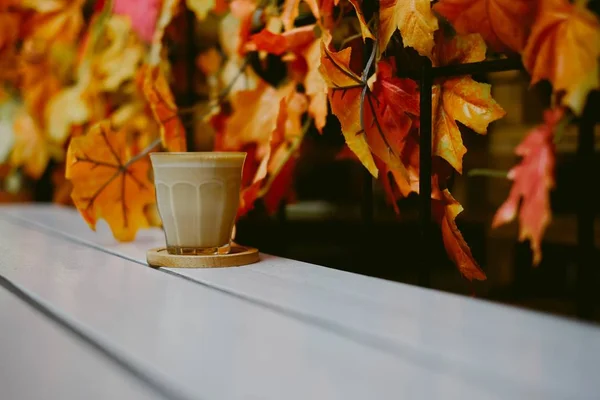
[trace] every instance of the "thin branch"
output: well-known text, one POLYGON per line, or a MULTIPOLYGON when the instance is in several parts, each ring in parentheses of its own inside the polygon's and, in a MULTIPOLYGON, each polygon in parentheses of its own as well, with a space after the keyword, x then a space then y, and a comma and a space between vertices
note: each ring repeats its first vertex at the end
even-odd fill
POLYGON ((482 176, 486 177, 497 178, 502 178, 507 179, 508 177, 508 171, 502 170, 498 170, 482 168, 477 168, 470 170, 467 175, 470 177, 482 176))
POLYGON ((153 150, 151 149, 153 149, 161 144, 161 138, 157 138, 149 145, 145 148, 139 153, 135 156, 130 159, 123 165, 122 169, 125 170, 132 164, 137 161, 143 158, 153 150))

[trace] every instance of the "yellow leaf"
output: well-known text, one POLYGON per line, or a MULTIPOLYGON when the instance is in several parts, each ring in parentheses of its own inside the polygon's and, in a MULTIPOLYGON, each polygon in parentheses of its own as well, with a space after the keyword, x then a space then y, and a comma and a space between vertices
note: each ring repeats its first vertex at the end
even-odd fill
POLYGON ((374 177, 378 177, 378 170, 375 164, 364 129, 361 125, 361 93, 363 89, 360 77, 349 69, 351 54, 351 47, 338 52, 334 52, 327 50, 325 42, 322 42, 321 49, 322 56, 319 70, 330 88, 329 97, 332 111, 339 119, 347 145, 356 155, 361 162, 374 177))
POLYGON ((15 140, 10 159, 10 164, 15 167, 23 167, 26 174, 35 179, 39 179, 43 174, 50 159, 50 152, 46 141, 42 133, 32 117, 22 109, 16 114, 13 127, 15 136, 15 140))
POLYGON ((45 110, 45 115, 46 127, 49 139, 61 145, 65 142, 71 132, 72 126, 83 124, 88 121, 91 115, 89 107, 83 93, 84 88, 79 85, 64 89, 53 97, 49 102, 45 110))
MULTIPOLYGON (((451 78, 444 81, 438 81, 433 88, 432 98, 433 126, 433 154, 444 158, 457 172, 462 173, 462 160, 466 150, 463 144, 461 132, 455 120, 460 122, 480 134, 485 134, 490 123, 503 117, 506 113, 495 101, 491 96, 490 85, 477 82, 468 76, 457 78, 451 78)), ((481 61, 485 58, 485 44, 479 33, 465 36, 456 36, 449 41, 440 35, 433 56, 435 63, 442 65, 456 64, 481 61)))
POLYGON ((188 8, 194 12, 198 20, 202 20, 206 18, 207 14, 215 7, 215 0, 186 0, 188 8))
POLYGON ((543 79, 548 79, 552 84, 555 92, 566 92, 561 104, 569 106, 576 114, 581 114, 585 105, 588 93, 592 90, 600 87, 599 75, 600 41, 600 23, 597 16, 580 4, 572 4, 567 0, 546 0, 541 2, 538 16, 533 25, 531 33, 523 54, 523 63, 532 76, 531 83, 534 84, 543 79))
POLYGON ((73 185, 72 198, 76 207, 90 227, 94 229, 98 219, 105 219, 117 239, 123 241, 133 241, 139 228, 146 228, 150 226, 146 213, 146 208, 155 202, 154 188, 149 179, 150 161, 145 157, 131 163, 132 156, 126 145, 125 135, 111 130, 108 122, 104 121, 95 125, 84 135, 72 139, 68 149, 65 175, 73 185))
POLYGON ((277 89, 260 80, 257 88, 253 90, 243 90, 236 93, 232 96, 231 103, 234 112, 226 124, 223 140, 225 148, 237 149, 241 148, 246 144, 254 143, 258 144, 258 157, 262 158, 267 152, 269 147, 269 136, 275 128, 281 99, 289 95, 294 89, 293 82, 277 89))
POLYGON ((309 107, 308 111, 314 119, 316 128, 321 132, 326 123, 326 118, 328 114, 327 86, 319 70, 321 54, 320 41, 318 38, 305 50, 303 54, 307 64, 308 68, 304 82, 306 93, 310 99, 309 107))
POLYGON ((362 0, 349 0, 355 9, 359 23, 363 40, 368 39, 375 39, 369 28, 366 20, 362 11, 362 0))
POLYGON ((121 84, 132 79, 139 68, 145 54, 145 50, 143 45, 132 30, 130 21, 128 17, 117 15, 112 15, 106 23, 105 31, 98 44, 93 57, 93 62, 94 76, 99 84, 98 86, 105 91, 111 92, 117 90, 121 84))
POLYGON ((380 49, 383 52, 386 48, 395 30, 399 29, 401 33, 404 45, 412 47, 421 55, 426 56, 431 58, 434 44, 434 33, 438 28, 438 23, 437 19, 431 10, 430 0, 380 0, 380 22, 379 27, 380 49))

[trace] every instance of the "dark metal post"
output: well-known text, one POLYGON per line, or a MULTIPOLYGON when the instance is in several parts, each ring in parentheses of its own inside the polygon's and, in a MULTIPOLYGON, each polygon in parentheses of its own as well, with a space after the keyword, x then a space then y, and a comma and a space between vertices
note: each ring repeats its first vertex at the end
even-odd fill
POLYGON ((419 285, 425 287, 430 287, 430 277, 431 259, 429 256, 431 252, 432 238, 431 215, 431 195, 432 189, 431 184, 432 162, 432 85, 433 81, 431 64, 429 62, 422 68, 420 80, 420 149, 419 160, 420 164, 419 181, 419 220, 421 231, 421 263, 419 271, 419 285))
MULTIPOLYGON (((577 214, 577 261, 578 265, 577 292, 577 314, 581 318, 590 320, 593 316, 595 270, 597 266, 594 261, 595 257, 594 222, 595 217, 594 196, 588 185, 579 184, 577 214)), ((580 178, 589 175, 594 167, 594 128, 596 116, 592 108, 592 96, 590 96, 586 109, 580 121, 577 152, 578 172, 580 178)))

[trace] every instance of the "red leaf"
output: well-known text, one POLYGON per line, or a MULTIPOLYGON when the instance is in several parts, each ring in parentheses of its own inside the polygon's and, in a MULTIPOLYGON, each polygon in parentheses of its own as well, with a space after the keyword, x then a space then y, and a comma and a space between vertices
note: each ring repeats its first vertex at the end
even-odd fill
POLYGON ((456 265, 463 276, 469 280, 485 280, 486 276, 475 260, 468 246, 458 228, 455 221, 458 214, 462 212, 463 208, 453 197, 447 189, 442 192, 442 197, 441 201, 435 201, 433 205, 433 214, 437 221, 441 227, 443 243, 448 255, 456 265))
POLYGON ((272 32, 265 28, 260 32, 251 36, 248 44, 246 47, 247 50, 261 51, 265 51, 276 55, 280 55, 286 52, 288 47, 286 38, 280 34, 276 34, 272 32))
POLYGON ((554 130, 564 114, 564 109, 546 110, 544 124, 534 128, 515 150, 516 154, 523 157, 520 163, 510 171, 508 177, 514 181, 513 185, 508 198, 497 211, 491 226, 497 227, 513 220, 516 217, 520 202, 519 219, 520 226, 519 237, 521 241, 529 238, 531 248, 533 252, 533 264, 538 265, 541 260, 541 241, 544 231, 551 219, 549 192, 554 186, 555 147, 553 142, 554 130))

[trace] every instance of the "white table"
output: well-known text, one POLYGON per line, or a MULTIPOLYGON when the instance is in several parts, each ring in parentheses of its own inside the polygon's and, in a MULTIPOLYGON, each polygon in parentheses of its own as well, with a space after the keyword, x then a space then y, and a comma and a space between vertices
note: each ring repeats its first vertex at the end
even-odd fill
POLYGON ((600 327, 465 297, 372 278, 263 254, 260 263, 238 268, 178 270, 149 268, 145 262, 145 250, 164 244, 161 230, 142 231, 133 243, 117 243, 103 224, 93 233, 74 210, 53 206, 21 205, 0 207, 0 398, 13 399, 290 399, 464 399, 600 399, 600 327))

